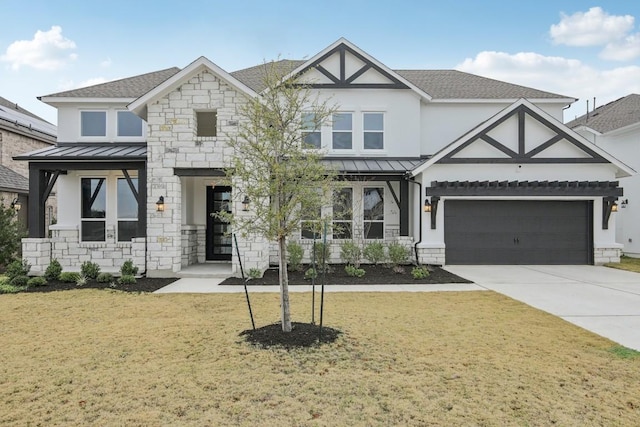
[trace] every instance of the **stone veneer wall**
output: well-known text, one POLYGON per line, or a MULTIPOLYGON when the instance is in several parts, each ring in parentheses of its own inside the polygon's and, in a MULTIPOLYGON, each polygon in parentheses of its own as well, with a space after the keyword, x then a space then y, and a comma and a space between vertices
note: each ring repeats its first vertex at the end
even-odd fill
POLYGON ((622 252, 621 248, 615 247, 607 248, 609 247, 595 247, 594 250, 594 265, 602 265, 606 263, 619 263, 622 252))
POLYGON ((79 271, 83 262, 88 261, 97 263, 104 272, 117 273, 124 262, 130 259, 139 270, 140 275, 145 272, 145 238, 135 238, 130 242, 116 242, 114 237, 115 233, 108 232, 107 242, 79 242, 79 230, 76 228, 56 226, 51 226, 52 238, 27 238, 22 240, 23 258, 32 265, 30 274, 42 275, 52 259, 58 259, 64 271, 79 271))
POLYGON ((182 225, 182 262, 181 266, 184 267, 205 261, 205 237, 206 227, 203 225, 182 225))

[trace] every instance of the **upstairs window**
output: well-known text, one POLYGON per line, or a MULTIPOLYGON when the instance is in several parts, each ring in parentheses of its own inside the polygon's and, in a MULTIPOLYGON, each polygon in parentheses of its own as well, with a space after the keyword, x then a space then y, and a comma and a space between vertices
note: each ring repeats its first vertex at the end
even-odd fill
POLYGON ((199 137, 217 137, 217 112, 213 111, 201 111, 196 113, 197 130, 196 135, 199 137))
MULTIPOLYGON (((138 203, 131 187, 126 178, 118 178, 117 183, 117 214, 118 218, 117 227, 117 240, 121 242, 130 242, 132 238, 137 237, 138 215, 138 203)), ((136 191, 138 191, 138 178, 131 178, 131 183, 136 191)))
POLYGON ((81 240, 86 242, 89 241, 105 241, 106 211, 106 178, 81 178, 81 240))
POLYGON ((306 145, 306 148, 321 148, 321 136, 320 125, 317 121, 316 114, 312 113, 302 113, 302 131, 303 141, 306 145))
POLYGON ((332 148, 335 150, 351 150, 353 147, 353 138, 352 113, 337 113, 333 115, 332 125, 333 129, 332 136, 332 148))
POLYGON ((81 137, 106 137, 106 111, 81 111, 81 137))
POLYGON ((380 150, 384 149, 384 113, 363 113, 364 150, 380 150))
POLYGON ((137 116, 133 113, 128 111, 117 111, 117 137, 143 137, 143 122, 141 118, 137 116))

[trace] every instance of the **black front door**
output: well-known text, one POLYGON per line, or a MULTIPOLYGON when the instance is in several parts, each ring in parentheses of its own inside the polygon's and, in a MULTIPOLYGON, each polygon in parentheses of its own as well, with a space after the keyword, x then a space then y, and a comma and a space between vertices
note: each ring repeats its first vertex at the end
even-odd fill
POLYGON ((229 234, 230 230, 230 224, 217 217, 215 213, 222 211, 231 213, 231 187, 221 186, 207 186, 207 217, 206 240, 206 260, 231 260, 232 254, 232 236, 229 234))

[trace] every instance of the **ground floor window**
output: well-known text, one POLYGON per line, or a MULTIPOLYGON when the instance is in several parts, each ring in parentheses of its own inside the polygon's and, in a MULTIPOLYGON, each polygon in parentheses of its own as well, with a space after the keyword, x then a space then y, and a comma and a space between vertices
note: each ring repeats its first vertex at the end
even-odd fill
POLYGON ((137 237, 138 219, 138 204, 133 189, 138 192, 138 178, 131 178, 131 186, 126 178, 118 178, 117 183, 117 214, 118 218, 117 225, 117 240, 122 242, 125 241, 131 241, 132 238, 137 237))
POLYGON ((333 239, 350 239, 352 236, 353 204, 353 188, 342 188, 342 189, 334 191, 333 204, 333 239))
POLYGON ((105 241, 106 233, 106 178, 81 178, 81 241, 105 241))
POLYGON ((383 188, 377 187, 375 188, 364 188, 363 195, 363 221, 364 235, 365 239, 384 239, 384 192, 383 188))
POLYGON ((311 206, 307 205, 303 202, 301 205, 301 239, 320 239, 321 233, 321 223, 320 219, 322 215, 321 206, 311 206))

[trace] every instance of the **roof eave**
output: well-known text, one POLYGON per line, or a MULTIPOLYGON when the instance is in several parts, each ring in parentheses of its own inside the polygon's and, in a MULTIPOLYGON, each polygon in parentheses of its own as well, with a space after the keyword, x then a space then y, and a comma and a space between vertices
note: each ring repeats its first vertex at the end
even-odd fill
POLYGON ((91 103, 96 104, 103 103, 112 103, 129 104, 137 98, 131 97, 55 97, 43 96, 38 98, 39 100, 47 104, 55 107, 61 104, 86 103, 91 103))
MULTIPOLYGON (((512 98, 436 98, 431 101, 434 103, 511 103, 509 104, 516 102, 522 98, 516 97, 512 98)), ((546 103, 557 103, 563 105, 570 104, 578 100, 575 98, 525 98, 530 102, 535 104, 546 103)))

